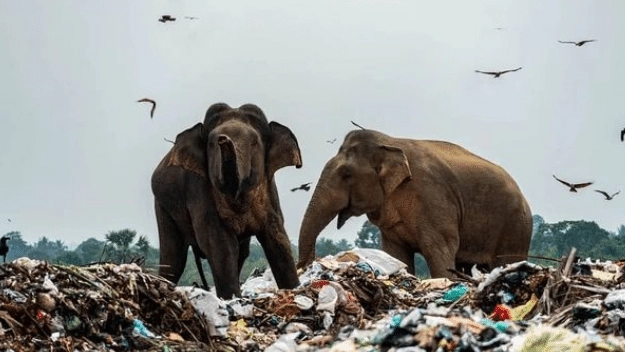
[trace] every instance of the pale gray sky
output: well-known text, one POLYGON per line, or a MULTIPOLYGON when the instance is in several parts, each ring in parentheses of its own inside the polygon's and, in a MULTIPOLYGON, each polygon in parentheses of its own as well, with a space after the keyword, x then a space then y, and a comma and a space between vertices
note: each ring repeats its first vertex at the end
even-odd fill
MULTIPOLYGON (((50 1, 0 1, 0 136, 0 234, 18 229, 29 243, 45 235, 74 245, 89 237, 103 238, 108 231, 131 227, 158 244, 150 181, 151 173, 171 145, 164 141, 201 120, 208 105, 222 101, 236 107, 246 102, 258 104, 270 119, 289 126, 299 139, 304 167, 282 169, 276 176, 289 237, 297 241, 300 222, 312 192, 289 192, 289 188, 317 179, 325 162, 336 152, 345 134, 354 128, 349 121, 396 136, 453 141, 506 168, 518 182, 534 212, 551 221, 586 219, 612 231, 625 222, 625 194, 607 202, 590 187, 574 195, 552 178, 552 174, 573 182, 596 181, 596 187, 610 192, 625 188, 625 144, 619 141, 619 130, 625 126, 625 68, 620 62, 625 55, 625 1, 424 1, 352 0, 182 1, 178 0, 50 1), (497 70, 524 67, 497 80, 473 70, 497 70), (158 102, 153 121, 149 117, 149 106, 134 101, 149 96, 158 102), (599 39, 582 47, 560 44, 557 40, 578 40, 599 39), (176 22, 163 24, 156 20, 164 13, 178 17, 176 22), (198 20, 185 20, 183 16, 198 16, 198 20), (324 142, 337 137, 334 145, 324 142)), ((352 218, 339 232, 334 220, 321 236, 353 240, 365 217, 352 218)))

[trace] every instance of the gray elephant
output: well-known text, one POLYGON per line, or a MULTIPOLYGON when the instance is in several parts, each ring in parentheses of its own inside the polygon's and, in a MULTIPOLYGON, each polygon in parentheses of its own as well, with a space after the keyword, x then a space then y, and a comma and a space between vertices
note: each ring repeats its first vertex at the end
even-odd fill
POLYGON ((527 202, 515 181, 504 169, 450 142, 396 138, 373 130, 356 130, 348 133, 336 156, 332 157, 325 165, 302 221, 299 238, 299 267, 303 267, 313 261, 315 253, 315 243, 319 233, 338 215, 338 229, 351 217, 366 214, 369 220, 381 230, 382 249, 408 265, 408 271, 414 273, 414 253, 421 253, 427 261, 432 277, 452 277, 449 267, 462 270, 474 264, 489 268, 527 258, 532 232, 531 212, 527 202))
POLYGON ((262 110, 255 105, 246 104, 234 109, 223 103, 213 104, 207 111, 204 121, 178 134, 172 148, 156 168, 152 176, 152 189, 155 199, 155 209, 158 226, 160 247, 160 275, 177 283, 185 267, 188 248, 191 246, 196 256, 208 259, 214 279, 217 295, 223 298, 241 295, 239 280, 241 268, 248 255, 251 237, 256 236, 264 251, 279 288, 295 288, 299 283, 289 239, 286 233, 274 177, 275 171, 287 166, 302 167, 302 161, 297 139, 290 129, 276 122, 268 122, 262 110))

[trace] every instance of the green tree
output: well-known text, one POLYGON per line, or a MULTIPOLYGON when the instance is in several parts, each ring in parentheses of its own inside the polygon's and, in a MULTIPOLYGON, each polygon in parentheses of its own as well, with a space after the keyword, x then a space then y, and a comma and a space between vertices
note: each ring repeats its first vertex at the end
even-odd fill
POLYGON ((109 242, 114 245, 115 253, 115 259, 121 263, 125 263, 127 259, 129 252, 130 246, 134 239, 136 235, 136 230, 124 229, 117 231, 110 231, 105 237, 107 242, 109 242))
POLYGON ((92 237, 93 238, 89 238, 78 245, 75 251, 83 260, 82 264, 86 264, 100 261, 101 259, 103 250, 106 243, 107 242, 98 240, 92 237))
POLYGON ((381 236, 380 231, 377 226, 373 225, 368 219, 363 224, 361 229, 357 232, 357 238, 355 241, 355 246, 361 248, 381 248, 381 236))
POLYGON ((140 236, 135 246, 138 252, 144 256, 147 260, 148 254, 149 256, 150 246, 149 241, 148 241, 146 236, 142 235, 144 236, 140 236))

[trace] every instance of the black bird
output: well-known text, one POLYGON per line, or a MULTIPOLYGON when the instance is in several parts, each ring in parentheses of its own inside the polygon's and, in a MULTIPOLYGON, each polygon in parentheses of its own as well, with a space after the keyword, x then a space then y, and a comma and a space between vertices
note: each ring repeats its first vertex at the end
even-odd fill
POLYGON ((625 129, 624 127, 621 131, 620 137, 621 135, 621 140, 622 142, 625 141, 625 129))
POLYGON ((591 182, 572 184, 570 183, 557 178, 555 175, 552 175, 554 178, 563 184, 569 187, 569 191, 573 192, 577 192, 577 188, 582 188, 590 185, 594 183, 592 182, 591 182))
POLYGON ((594 39, 590 39, 592 40, 583 40, 578 42, 572 41, 562 41, 558 40, 559 43, 569 44, 573 44, 579 47, 580 47, 586 43, 598 41, 594 39))
POLYGON ((137 101, 138 102, 144 102, 151 103, 152 105, 150 112, 150 117, 153 118, 154 110, 155 112, 156 103, 154 100, 147 98, 143 98, 137 101))
POLYGON ((600 190, 595 190, 595 191, 604 195, 606 200, 612 200, 614 197, 615 196, 620 193, 620 190, 615 193, 611 195, 610 196, 607 192, 600 190))
POLYGON ((310 190, 310 186, 312 182, 310 182, 301 185, 295 188, 292 188, 291 191, 293 192, 299 190, 303 190, 308 191, 310 190))
POLYGON ((6 242, 9 240, 9 237, 6 235, 1 238, 0 239, 0 255, 3 256, 3 262, 6 262, 6 254, 8 253, 9 249, 9 248, 6 242))
POLYGON ((331 140, 327 140, 326 142, 332 144, 335 142, 336 142, 336 138, 335 138, 331 140))
POLYGON ((519 68, 501 71, 485 71, 475 70, 475 72, 484 74, 493 75, 493 78, 497 78, 499 77, 503 74, 511 72, 515 72, 523 68, 521 67, 517 67, 519 68))
POLYGON ((159 22, 165 23, 169 21, 173 22, 174 20, 175 22, 176 18, 171 16, 172 15, 162 15, 161 18, 158 19, 159 22))

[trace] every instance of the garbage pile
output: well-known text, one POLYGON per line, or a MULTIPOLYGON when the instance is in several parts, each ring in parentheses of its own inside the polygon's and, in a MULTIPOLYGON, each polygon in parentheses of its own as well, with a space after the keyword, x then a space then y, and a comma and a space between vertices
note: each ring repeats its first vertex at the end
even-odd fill
POLYGON ((625 280, 624 263, 575 261, 575 250, 561 260, 558 268, 543 267, 524 261, 497 268, 489 273, 483 273, 474 268, 470 275, 458 273, 458 278, 421 280, 407 273, 404 264, 379 250, 358 248, 319 259, 300 272, 300 286, 292 290, 279 290, 270 270, 248 279, 242 286, 243 297, 223 301, 212 292, 192 287, 176 287, 167 281, 144 272, 135 264, 102 264, 85 267, 64 267, 24 258, 0 266, 0 349, 11 351, 66 350, 70 351, 193 350, 229 352, 250 351, 322 351, 341 352, 362 351, 435 352, 512 351, 625 351, 625 280))
POLYGON ((209 336, 209 322, 197 313, 185 294, 176 289, 172 283, 159 277, 145 273, 137 264, 101 264, 84 267, 53 265, 43 261, 22 258, 0 266, 0 351, 89 351, 170 350, 183 345, 189 350, 207 351, 215 347, 209 336))
POLYGON ((267 351, 271 352, 294 351, 400 351, 404 352, 431 351, 441 352, 446 351, 625 351, 625 289, 622 263, 574 262, 574 251, 556 268, 543 267, 524 261, 497 268, 489 273, 481 273, 474 268, 471 275, 462 275, 456 279, 438 279, 420 280, 406 273, 404 264, 379 250, 358 248, 314 261, 300 276, 301 287, 293 290, 278 290, 268 269, 263 276, 249 279, 243 286, 244 298, 218 302, 222 311, 227 311, 228 325, 222 323, 222 333, 237 344, 240 351, 267 351))

